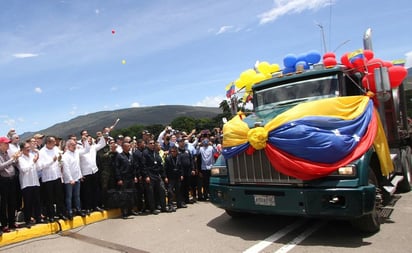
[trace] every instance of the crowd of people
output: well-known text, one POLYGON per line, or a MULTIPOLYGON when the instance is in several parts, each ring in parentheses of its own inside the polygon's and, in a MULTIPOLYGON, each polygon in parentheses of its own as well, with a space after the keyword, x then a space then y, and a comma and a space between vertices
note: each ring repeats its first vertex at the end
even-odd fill
POLYGON ((0 235, 20 227, 16 221, 18 215, 23 214, 24 223, 23 227, 31 228, 34 224, 53 222, 57 219, 72 220, 75 215, 85 217, 92 212, 102 212, 106 209, 120 208, 122 217, 126 219, 132 215, 152 214, 156 215, 162 212, 170 213, 199 201, 206 201, 209 197, 209 188, 210 170, 221 149, 222 134, 219 128, 197 132, 193 130, 189 133, 172 129, 169 125, 156 137, 146 130, 139 134, 139 138, 128 136, 111 136, 112 127, 106 127, 92 136, 85 130, 81 130, 79 139, 74 133, 65 139, 54 136, 48 136, 37 134, 27 140, 20 140, 19 134, 12 128, 6 136, 0 137, 0 222, 1 226, 0 235))

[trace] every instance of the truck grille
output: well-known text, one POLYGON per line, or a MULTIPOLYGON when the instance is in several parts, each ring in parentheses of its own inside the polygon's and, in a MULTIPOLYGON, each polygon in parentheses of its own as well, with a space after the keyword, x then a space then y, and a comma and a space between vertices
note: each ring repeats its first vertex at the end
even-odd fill
POLYGON ((228 164, 230 176, 230 183, 235 184, 271 184, 275 185, 284 184, 298 184, 303 182, 295 178, 284 175, 279 172, 272 167, 263 150, 255 151, 253 155, 248 155, 245 153, 236 156, 228 160, 228 164))

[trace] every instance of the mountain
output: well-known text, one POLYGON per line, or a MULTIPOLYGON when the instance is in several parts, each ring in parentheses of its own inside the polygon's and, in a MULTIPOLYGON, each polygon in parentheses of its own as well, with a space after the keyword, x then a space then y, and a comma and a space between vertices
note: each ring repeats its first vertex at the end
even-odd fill
POLYGON ((70 134, 79 135, 81 130, 85 129, 93 135, 98 131, 101 131, 105 127, 111 126, 118 118, 120 119, 116 127, 116 129, 126 128, 136 124, 141 125, 148 125, 159 124, 166 125, 171 123, 175 118, 184 116, 197 119, 204 118, 212 118, 223 112, 220 108, 210 107, 189 106, 179 105, 165 105, 163 106, 158 106, 131 108, 111 111, 102 111, 85 115, 79 116, 68 121, 59 123, 47 128, 34 133, 30 132, 21 134, 20 138, 24 140, 32 136, 36 133, 41 133, 45 135, 53 135, 65 138, 70 134))

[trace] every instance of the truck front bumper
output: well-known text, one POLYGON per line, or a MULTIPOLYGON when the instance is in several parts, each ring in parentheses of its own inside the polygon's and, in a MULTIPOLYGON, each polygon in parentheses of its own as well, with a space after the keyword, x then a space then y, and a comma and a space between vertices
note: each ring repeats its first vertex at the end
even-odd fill
POLYGON ((312 188, 290 187, 267 187, 223 185, 210 183, 210 199, 213 204, 226 210, 249 213, 273 214, 303 216, 312 217, 328 217, 349 219, 359 217, 372 212, 375 204, 375 196, 376 194, 374 186, 363 186, 355 188, 312 188))

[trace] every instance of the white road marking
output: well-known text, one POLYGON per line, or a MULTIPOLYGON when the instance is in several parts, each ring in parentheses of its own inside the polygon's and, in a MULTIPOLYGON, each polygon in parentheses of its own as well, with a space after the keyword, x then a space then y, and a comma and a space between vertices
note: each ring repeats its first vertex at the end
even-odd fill
POLYGON ((259 252, 273 243, 298 227, 302 226, 306 221, 303 219, 301 219, 289 225, 278 231, 274 234, 268 237, 262 241, 258 243, 244 251, 244 253, 255 253, 259 252))
POLYGON ((327 222, 323 221, 316 224, 310 228, 306 230, 299 235, 287 244, 282 247, 273 253, 286 253, 288 252, 308 237, 326 223, 327 222))

